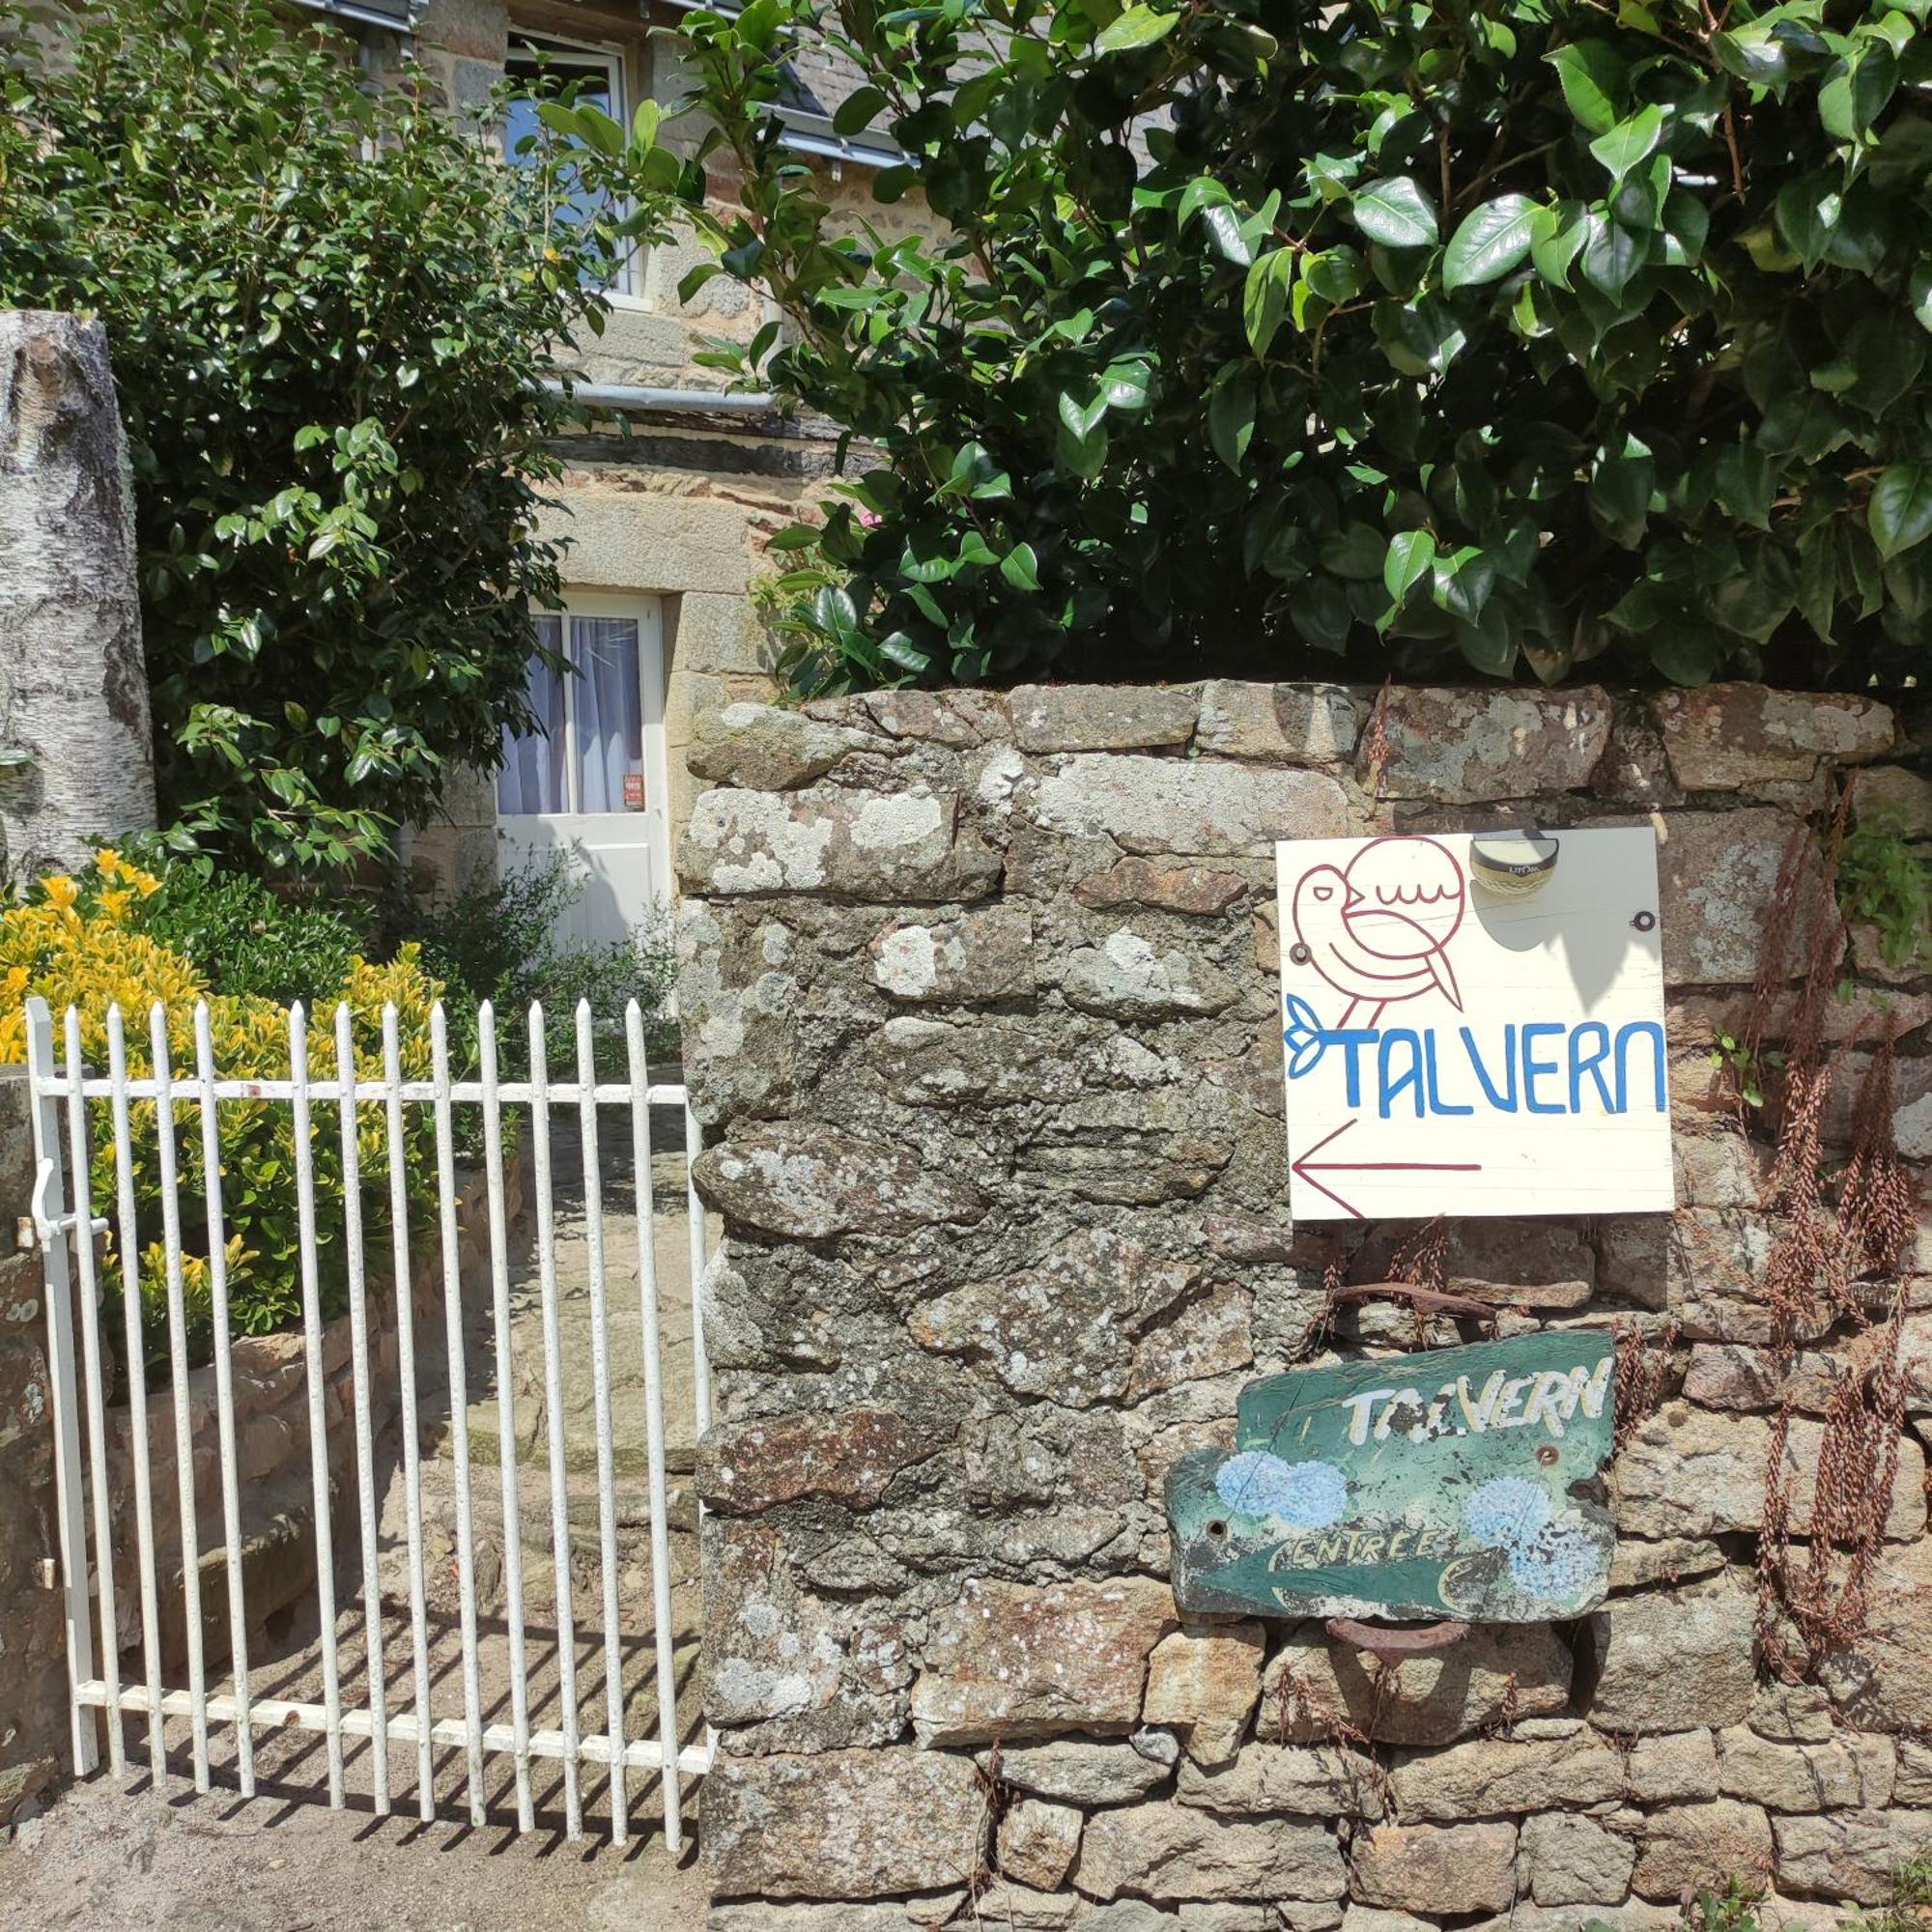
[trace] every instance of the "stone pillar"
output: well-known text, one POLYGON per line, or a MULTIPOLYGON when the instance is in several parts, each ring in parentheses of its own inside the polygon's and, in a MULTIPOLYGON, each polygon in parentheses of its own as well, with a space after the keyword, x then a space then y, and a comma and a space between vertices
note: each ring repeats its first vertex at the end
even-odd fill
POLYGON ((103 327, 58 312, 0 311, 0 818, 5 872, 15 880, 85 863, 91 843, 156 824, 152 745, 137 587, 130 473, 103 327))

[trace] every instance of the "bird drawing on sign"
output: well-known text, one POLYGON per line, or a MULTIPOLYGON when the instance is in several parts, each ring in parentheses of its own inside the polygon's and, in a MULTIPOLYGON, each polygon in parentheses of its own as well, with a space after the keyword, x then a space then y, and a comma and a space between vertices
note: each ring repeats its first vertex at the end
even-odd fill
POLYGON ((1462 923, 1467 900, 1463 869, 1449 850, 1432 838, 1393 835, 1365 844, 1344 870, 1328 864, 1310 868, 1296 884, 1292 909, 1295 930, 1317 974, 1350 999, 1337 1029, 1376 1026, 1383 1007, 1436 989, 1460 1011, 1463 999, 1445 949, 1462 923))

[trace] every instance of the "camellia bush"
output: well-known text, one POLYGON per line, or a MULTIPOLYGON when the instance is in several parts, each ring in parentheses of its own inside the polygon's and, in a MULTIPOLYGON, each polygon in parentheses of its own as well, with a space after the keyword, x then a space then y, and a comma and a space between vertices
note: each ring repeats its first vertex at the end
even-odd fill
POLYGON ((838 420, 869 448, 818 525, 785 531, 774 601, 799 688, 1062 677, 1482 673, 1559 681, 1579 668, 1693 683, 1727 674, 1840 687, 1923 676, 1932 599, 1932 56, 1925 0, 1490 0, 1480 7, 1361 1, 1293 8, 1243 0, 967 0, 884 9, 867 0, 753 0, 739 12, 686 14, 704 145, 729 210, 683 180, 684 215, 715 251, 686 285, 722 273, 774 292, 790 325, 717 360, 838 420), (864 71, 836 125, 895 141, 908 159, 872 180, 880 204, 921 192, 933 219, 854 220, 777 139, 787 58, 821 40, 864 71))
POLYGON ((611 258, 645 227, 566 209, 576 164, 544 133, 518 166, 504 166, 495 126, 460 120, 408 70, 377 86, 357 66, 354 43, 314 16, 259 0, 114 0, 111 6, 47 9, 38 34, 0 0, 0 305, 78 310, 105 324, 134 469, 138 559, 161 807, 174 842, 271 875, 340 868, 385 850, 394 826, 434 807, 451 763, 496 761, 502 727, 526 724, 526 674, 538 646, 528 610, 555 600, 558 557, 534 530, 566 405, 545 387, 556 351, 580 326, 598 326, 611 258))

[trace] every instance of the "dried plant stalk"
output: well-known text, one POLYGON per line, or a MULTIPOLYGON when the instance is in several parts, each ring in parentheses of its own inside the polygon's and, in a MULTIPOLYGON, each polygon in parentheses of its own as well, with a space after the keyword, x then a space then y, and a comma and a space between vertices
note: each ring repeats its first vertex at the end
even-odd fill
POLYGON ((1679 1327, 1671 1321, 1654 1340, 1647 1338, 1639 1326, 1619 1322, 1615 1326, 1615 1362, 1613 1391, 1613 1453, 1622 1451, 1645 1418, 1655 1411, 1667 1385, 1679 1327))
POLYGON ((1852 1156, 1839 1187, 1838 1213, 1847 1242, 1870 1271, 1890 1273, 1918 1226, 1918 1208, 1912 1177, 1896 1147, 1893 1120, 1893 1080, 1896 1027, 1891 1027, 1878 1045, 1861 1087, 1855 1110, 1852 1156))
POLYGON ((1808 1674, 1824 1656, 1855 1645, 1866 1634, 1872 1576, 1882 1548, 1898 1466, 1907 1388, 1899 1358, 1905 1299, 1900 1294, 1865 1366, 1835 1390, 1824 1419, 1808 1533, 1802 1558, 1794 1557, 1793 1511, 1797 1470, 1785 1466, 1791 1412, 1788 1403, 1779 1409, 1772 1433, 1764 1522, 1759 1541, 1758 1644, 1771 1668, 1792 1681, 1808 1674))

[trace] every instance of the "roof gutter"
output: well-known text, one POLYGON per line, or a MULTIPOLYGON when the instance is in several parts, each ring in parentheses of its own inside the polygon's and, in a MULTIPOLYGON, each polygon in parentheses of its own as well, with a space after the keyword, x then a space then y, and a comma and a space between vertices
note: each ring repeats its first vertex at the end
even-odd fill
MULTIPOLYGON (((700 389, 573 382, 568 388, 569 400, 591 407, 626 411, 750 415, 774 413, 781 407, 774 393, 758 391, 728 392, 700 389)), ((548 380, 543 386, 556 394, 566 393, 562 383, 548 380)))

